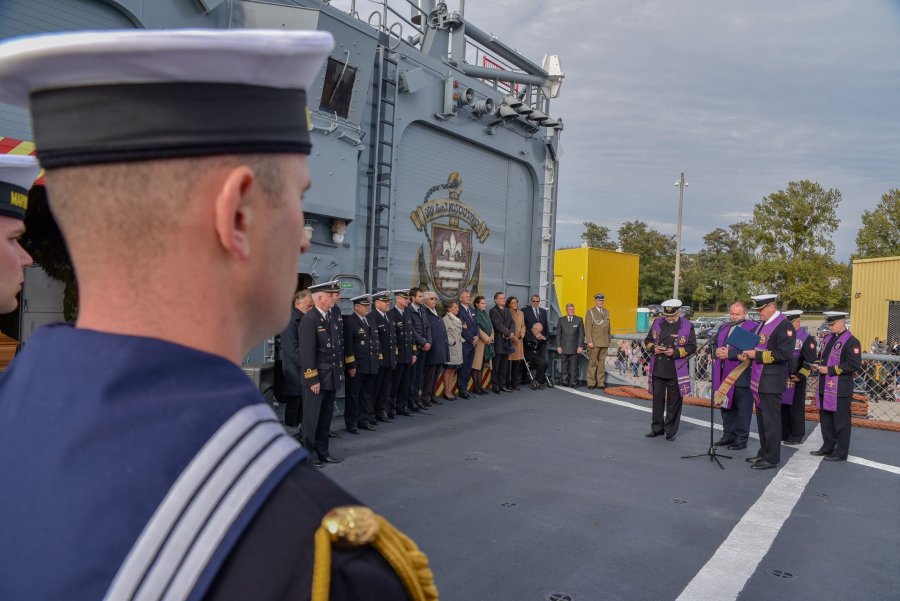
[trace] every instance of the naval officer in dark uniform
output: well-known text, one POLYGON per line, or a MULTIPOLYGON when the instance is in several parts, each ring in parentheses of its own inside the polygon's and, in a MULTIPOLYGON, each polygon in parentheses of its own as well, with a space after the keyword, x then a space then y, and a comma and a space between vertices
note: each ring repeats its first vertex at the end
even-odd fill
POLYGON ((345 361, 348 379, 344 417, 346 429, 352 434, 359 434, 359 430, 375 430, 376 418, 375 414, 373 392, 380 365, 381 355, 379 341, 372 322, 368 320, 371 304, 371 295, 363 294, 351 299, 355 311, 344 319, 344 335, 345 361))
POLYGON ((324 463, 339 463, 342 459, 331 456, 329 449, 329 433, 334 411, 334 403, 337 390, 344 382, 343 334, 337 332, 334 326, 335 319, 331 310, 334 304, 334 290, 337 286, 336 282, 332 281, 309 287, 315 305, 301 321, 298 339, 302 375, 303 401, 302 443, 310 454, 313 466, 322 467, 324 463))
POLYGON ((398 414, 411 417, 418 409, 412 401, 409 393, 411 377, 414 365, 418 359, 417 349, 411 317, 411 313, 408 309, 410 289, 394 290, 395 305, 387 314, 394 327, 397 344, 397 361, 391 379, 391 398, 398 414))
POLYGON ((62 230, 78 276, 80 306, 77 323, 41 327, 0 380, 0 514, 4 519, 0 544, 0 599, 290 599, 330 598, 358 599, 361 591, 378 591, 379 599, 433 598, 436 593, 419 556, 383 521, 309 466, 307 453, 285 433, 267 402, 238 366, 251 347, 277 333, 288 320, 298 256, 307 246, 300 200, 309 182, 307 155, 310 150, 304 90, 313 85, 334 42, 325 32, 246 30, 131 30, 57 34, 0 42, 0 102, 29 108, 54 216, 62 230))
POLYGON ((847 461, 852 423, 850 406, 854 385, 854 376, 861 368, 861 343, 846 327, 847 312, 830 311, 824 313, 829 329, 822 342, 822 347, 817 363, 813 366, 819 375, 816 400, 820 413, 823 441, 822 447, 810 454, 817 456, 824 456, 825 461, 847 461))
POLYGON ((18 304, 17 297, 24 281, 24 269, 32 263, 30 255, 19 245, 19 240, 25 231, 25 214, 28 202, 28 192, 40 170, 37 161, 31 156, 0 155, 0 243, 0 314, 10 313, 15 310, 18 304))
POLYGON ((391 422, 396 414, 396 408, 391 396, 391 378, 396 365, 398 352, 396 331, 393 324, 388 315, 391 298, 391 292, 386 290, 373 294, 375 310, 370 313, 380 347, 380 357, 378 373, 374 388, 375 410, 376 420, 383 422, 391 422))
POLYGON ((815 338, 801 323, 802 310, 788 310, 783 313, 790 321, 795 333, 795 339, 793 356, 790 367, 790 373, 788 385, 782 398, 782 441, 788 445, 797 445, 802 443, 805 432, 805 416, 807 381, 817 357, 817 348, 815 338))
POLYGON ((764 294, 751 297, 755 304, 753 308, 759 312, 760 323, 754 332, 760 337, 758 345, 753 349, 745 351, 738 356, 741 361, 750 360, 750 386, 757 410, 757 423, 760 442, 760 448, 756 456, 746 459, 754 470, 775 469, 780 462, 782 428, 781 423, 781 400, 786 387, 795 344, 795 333, 793 327, 787 319, 777 308, 777 294, 764 294))

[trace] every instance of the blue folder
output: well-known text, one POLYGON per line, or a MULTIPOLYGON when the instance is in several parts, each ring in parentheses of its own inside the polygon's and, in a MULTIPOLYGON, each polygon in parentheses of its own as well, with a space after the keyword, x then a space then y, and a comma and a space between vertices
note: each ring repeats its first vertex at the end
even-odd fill
POLYGON ((725 343, 741 351, 745 351, 755 348, 760 341, 760 337, 752 332, 744 329, 740 327, 736 327, 729 335, 725 343))

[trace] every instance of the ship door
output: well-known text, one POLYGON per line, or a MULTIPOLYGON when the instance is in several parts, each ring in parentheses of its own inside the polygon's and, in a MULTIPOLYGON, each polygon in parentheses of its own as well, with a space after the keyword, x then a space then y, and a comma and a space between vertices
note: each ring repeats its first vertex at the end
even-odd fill
POLYGON ((311 275, 306 273, 297 273, 297 280, 296 291, 304 290, 308 288, 313 284, 313 279, 311 275))

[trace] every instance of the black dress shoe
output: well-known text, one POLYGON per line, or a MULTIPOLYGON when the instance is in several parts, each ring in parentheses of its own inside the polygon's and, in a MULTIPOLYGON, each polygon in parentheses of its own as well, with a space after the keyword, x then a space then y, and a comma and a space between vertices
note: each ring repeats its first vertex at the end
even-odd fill
POLYGON ((645 437, 651 438, 659 436, 661 436, 664 434, 661 432, 652 432, 652 431, 646 434, 645 433, 645 437))
POLYGON ((742 450, 747 448, 747 444, 745 443, 734 443, 727 446, 728 450, 742 450))
POLYGON ((463 399, 467 399, 471 398, 471 394, 465 391, 461 391, 459 394, 459 397, 463 399))
POLYGON ((760 461, 762 461, 762 458, 758 456, 755 456, 751 457, 745 458, 745 461, 749 463, 754 464, 760 461))
POLYGON ((494 394, 499 394, 501 393, 501 389, 499 388, 494 387, 491 389, 494 394))
POLYGON ((783 444, 792 446, 799 445, 803 442, 802 441, 793 439, 788 439, 783 441, 783 444))
POLYGON ((322 462, 326 463, 330 463, 334 464, 339 463, 343 461, 343 458, 339 458, 333 457, 329 455, 321 459, 322 462))
POLYGON ((340 436, 337 432, 331 431, 329 431, 328 436, 330 438, 339 438, 340 436))
POLYGON ((717 447, 722 446, 728 446, 734 444, 734 439, 728 439, 722 438, 720 439, 713 444, 717 447))
POLYGON ((388 423, 393 421, 392 419, 385 414, 383 414, 376 417, 377 421, 388 423))
POLYGON ((810 455, 817 456, 830 456, 832 452, 831 450, 825 450, 819 449, 821 450, 812 451, 811 450, 810 455))
POLYGON ((356 435, 360 434, 359 429, 354 427, 349 427, 345 429, 351 434, 356 435))
POLYGON ((413 416, 413 413, 407 410, 404 409, 397 412, 398 415, 409 416, 413 416))
POLYGON ((829 455, 824 457, 825 462, 826 461, 837 462, 846 461, 847 459, 848 458, 834 455, 829 455))
POLYGON ((515 391, 520 391, 520 390, 519 386, 515 385, 514 385, 510 388, 515 391))
POLYGON ((670 435, 666 435, 666 437, 665 437, 667 441, 675 441, 676 439, 676 435, 674 434, 670 435))
POLYGON ((508 386, 504 386, 500 388, 505 392, 513 392, 514 390, 514 389, 508 386))
POLYGON ((431 400, 431 403, 435 405, 443 405, 444 403, 436 398, 435 398, 431 400))
POLYGON ((366 423, 368 424, 361 425, 359 428, 363 430, 376 431, 376 429, 372 424, 366 423))
POLYGON ((395 418, 396 414, 396 412, 394 411, 392 411, 387 414, 387 417, 391 419, 392 420, 395 418))
POLYGON ((759 470, 774 469, 779 466, 776 464, 770 463, 761 459, 751 464, 751 469, 759 470))
POLYGON ((320 460, 316 459, 311 459, 311 464, 314 468, 318 468, 320 469, 324 467, 324 465, 320 460))

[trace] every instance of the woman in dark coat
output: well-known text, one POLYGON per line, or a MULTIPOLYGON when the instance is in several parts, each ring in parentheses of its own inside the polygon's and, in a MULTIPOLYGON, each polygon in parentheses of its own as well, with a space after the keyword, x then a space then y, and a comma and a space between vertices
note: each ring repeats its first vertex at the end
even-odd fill
POLYGON ((435 292, 425 292, 425 316, 431 329, 432 339, 432 346, 425 356, 425 366, 422 391, 422 400, 424 405, 444 404, 433 395, 437 384, 440 380, 444 365, 449 359, 449 346, 446 328, 443 321, 437 312, 437 298, 435 292))
POLYGON ((477 343, 472 367, 473 379, 475 386, 475 392, 480 395, 488 394, 483 390, 482 383, 482 369, 484 365, 489 365, 494 356, 494 346, 493 327, 487 310, 487 299, 483 296, 477 296, 474 301, 476 322, 478 326, 478 331, 479 339, 477 343))

